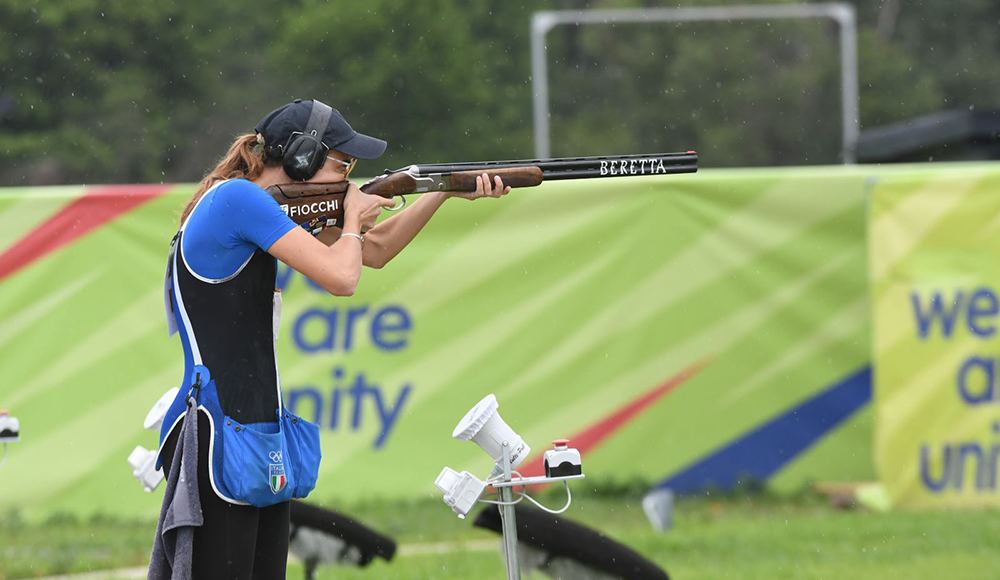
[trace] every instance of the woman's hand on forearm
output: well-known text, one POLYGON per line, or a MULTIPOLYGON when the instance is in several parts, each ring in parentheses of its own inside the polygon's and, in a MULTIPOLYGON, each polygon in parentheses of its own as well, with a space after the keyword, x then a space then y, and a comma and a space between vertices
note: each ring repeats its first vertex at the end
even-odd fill
POLYGON ((495 198, 504 196, 512 190, 509 186, 504 186, 500 176, 495 176, 494 183, 490 182, 488 174, 484 172, 481 176, 477 176, 477 189, 473 192, 449 192, 449 197, 456 197, 471 200, 487 197, 495 198))

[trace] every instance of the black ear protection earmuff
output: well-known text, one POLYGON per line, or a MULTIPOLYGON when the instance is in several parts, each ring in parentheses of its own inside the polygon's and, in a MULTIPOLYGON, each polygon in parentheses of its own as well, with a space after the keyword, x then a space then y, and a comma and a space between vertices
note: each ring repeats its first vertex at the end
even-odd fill
POLYGON ((305 181, 313 177, 324 164, 330 149, 322 140, 333 110, 327 105, 314 99, 309 119, 304 132, 293 132, 285 146, 281 150, 283 168, 287 175, 293 179, 301 181, 305 181))

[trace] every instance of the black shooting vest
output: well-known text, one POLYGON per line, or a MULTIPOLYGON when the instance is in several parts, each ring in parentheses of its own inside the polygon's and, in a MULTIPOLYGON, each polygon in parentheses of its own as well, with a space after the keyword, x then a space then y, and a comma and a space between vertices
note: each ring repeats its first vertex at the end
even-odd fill
POLYGON ((242 423, 275 422, 278 405, 278 378, 274 345, 276 259, 259 248, 231 278, 213 281, 196 276, 187 265, 183 255, 182 234, 177 243, 177 280, 186 317, 196 341, 192 348, 200 353, 201 363, 209 369, 216 383, 220 405, 224 413, 242 423))

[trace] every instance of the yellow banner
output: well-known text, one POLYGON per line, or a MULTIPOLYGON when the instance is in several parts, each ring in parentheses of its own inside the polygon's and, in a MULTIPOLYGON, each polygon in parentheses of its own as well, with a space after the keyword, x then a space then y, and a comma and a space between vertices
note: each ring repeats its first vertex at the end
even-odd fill
POLYGON ((942 507, 1000 505, 997 476, 1000 441, 1000 391, 997 384, 1000 308, 1000 174, 962 166, 941 172, 886 178, 875 184, 870 196, 869 253, 873 316, 873 340, 876 414, 875 457, 877 472, 896 507, 942 507))

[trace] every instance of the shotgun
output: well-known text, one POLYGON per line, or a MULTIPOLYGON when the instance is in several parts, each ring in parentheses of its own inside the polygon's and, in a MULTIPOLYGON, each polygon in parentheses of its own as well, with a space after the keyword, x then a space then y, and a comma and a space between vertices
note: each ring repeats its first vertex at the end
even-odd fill
MULTIPOLYGON (((365 193, 390 198, 433 191, 476 191, 476 176, 487 173, 491 182, 498 175, 505 185, 515 188, 537 186, 546 181, 577 179, 664 175, 696 172, 698 158, 695 151, 680 153, 641 154, 633 155, 448 163, 411 165, 397 170, 388 170, 359 187, 365 193)), ((349 181, 334 183, 316 183, 304 182, 274 185, 267 189, 291 219, 315 235, 330 227, 341 227, 343 218, 343 204, 349 181)), ((405 203, 403 199, 392 211, 400 210, 405 203)))

